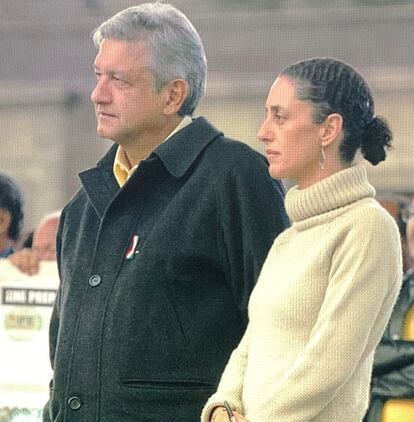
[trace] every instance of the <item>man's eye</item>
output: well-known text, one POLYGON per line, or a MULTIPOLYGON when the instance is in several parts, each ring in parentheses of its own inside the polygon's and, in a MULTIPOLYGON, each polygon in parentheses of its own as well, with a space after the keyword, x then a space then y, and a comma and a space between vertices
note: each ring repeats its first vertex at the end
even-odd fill
POLYGON ((129 85, 129 82, 124 79, 118 76, 114 75, 113 74, 112 78, 115 84, 119 86, 125 86, 129 85))
POLYGON ((285 116, 284 116, 280 114, 275 114, 274 116, 275 120, 279 121, 280 122, 285 120, 285 116))

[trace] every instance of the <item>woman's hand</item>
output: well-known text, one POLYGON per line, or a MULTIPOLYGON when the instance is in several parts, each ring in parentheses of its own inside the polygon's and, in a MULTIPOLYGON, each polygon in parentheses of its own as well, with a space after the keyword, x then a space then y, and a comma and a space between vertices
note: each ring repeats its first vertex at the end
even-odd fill
MULTIPOLYGON (((210 418, 210 422, 229 422, 230 420, 226 410, 224 406, 217 406, 213 411, 210 418)), ((234 416, 236 422, 249 422, 243 415, 235 411, 233 411, 234 416)))

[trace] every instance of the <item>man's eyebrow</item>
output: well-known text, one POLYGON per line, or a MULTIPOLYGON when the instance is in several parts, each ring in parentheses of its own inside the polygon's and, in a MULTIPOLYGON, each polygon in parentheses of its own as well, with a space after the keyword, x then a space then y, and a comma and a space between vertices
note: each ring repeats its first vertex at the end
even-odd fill
MULTIPOLYGON (((110 69, 105 71, 105 73, 109 75, 118 75, 122 77, 127 77, 128 73, 128 72, 123 71, 114 69, 110 69)), ((93 66, 93 70, 96 72, 103 72, 98 66, 94 64, 93 66)))
POLYGON ((270 111, 274 113, 281 112, 279 111, 284 111, 284 108, 282 106, 278 105, 274 105, 270 106, 270 111))
POLYGON ((265 105, 265 110, 266 112, 270 112, 274 114, 282 111, 284 112, 285 110, 282 106, 278 105, 272 105, 268 107, 266 106, 265 105))

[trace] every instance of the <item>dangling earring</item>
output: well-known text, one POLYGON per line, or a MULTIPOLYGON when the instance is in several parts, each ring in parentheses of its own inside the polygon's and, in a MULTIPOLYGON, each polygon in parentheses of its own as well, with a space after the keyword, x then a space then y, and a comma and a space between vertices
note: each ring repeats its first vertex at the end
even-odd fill
POLYGON ((325 168, 325 164, 326 158, 324 151, 323 146, 321 146, 321 157, 319 161, 319 165, 322 170, 326 169, 325 168))

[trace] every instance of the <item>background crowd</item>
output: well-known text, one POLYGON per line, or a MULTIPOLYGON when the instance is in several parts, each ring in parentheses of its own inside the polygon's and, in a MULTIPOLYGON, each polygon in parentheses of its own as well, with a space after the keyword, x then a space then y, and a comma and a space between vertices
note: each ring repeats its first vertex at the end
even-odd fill
POLYGON ((39 261, 56 261, 56 238, 60 216, 60 211, 55 211, 44 215, 35 227, 27 232, 23 232, 23 228, 25 216, 25 204, 23 192, 17 181, 9 175, 0 172, 0 258, 6 258, 21 271, 31 276, 39 271, 39 261))

